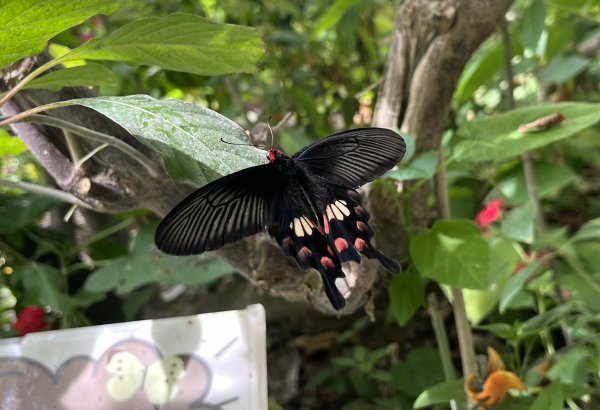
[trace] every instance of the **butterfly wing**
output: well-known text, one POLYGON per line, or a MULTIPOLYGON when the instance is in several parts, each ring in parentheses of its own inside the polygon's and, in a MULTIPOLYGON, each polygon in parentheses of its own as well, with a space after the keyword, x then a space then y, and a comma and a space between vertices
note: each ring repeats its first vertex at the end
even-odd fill
POLYGON ((371 181, 393 167, 404 155, 406 148, 404 140, 394 131, 381 128, 363 128, 342 132, 314 143, 301 150, 291 157, 296 161, 300 163, 310 172, 325 179, 328 183, 350 189, 354 189, 371 181))
POLYGON ((207 250, 216 249, 228 243, 259 232, 272 222, 273 199, 279 188, 279 174, 272 164, 266 164, 245 169, 218 179, 198 189, 177 205, 159 224, 155 238, 156 246, 166 253, 176 255, 198 254, 207 250))
POLYGON ((362 207, 360 197, 354 190, 344 190, 335 189, 334 194, 334 199, 324 207, 323 216, 324 231, 328 242, 342 262, 354 261, 360 262, 362 254, 370 259, 376 258, 389 272, 399 272, 401 268, 399 263, 378 251, 370 242, 373 235, 373 231, 368 224, 369 216, 368 212, 362 207))

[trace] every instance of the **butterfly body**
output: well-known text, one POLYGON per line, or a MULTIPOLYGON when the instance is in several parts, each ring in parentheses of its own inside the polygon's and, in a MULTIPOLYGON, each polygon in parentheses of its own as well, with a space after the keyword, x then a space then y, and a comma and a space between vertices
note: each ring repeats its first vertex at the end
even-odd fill
POLYGON ((334 308, 341 309, 346 301, 334 282, 343 277, 342 262, 361 262, 361 254, 369 258, 377 258, 387 270, 396 272, 401 269, 398 263, 377 251, 370 242, 373 232, 368 224, 369 215, 361 205, 361 200, 355 189, 382 174, 400 160, 405 150, 404 142, 395 132, 386 129, 368 128, 343 132, 312 144, 292 156, 288 156, 279 150, 270 149, 267 154, 268 163, 239 171, 212 182, 194 192, 173 209, 159 225, 156 236, 156 245, 167 253, 182 255, 200 253, 267 229, 269 235, 275 239, 284 253, 293 257, 302 268, 313 268, 319 271, 323 279, 325 291, 334 308))

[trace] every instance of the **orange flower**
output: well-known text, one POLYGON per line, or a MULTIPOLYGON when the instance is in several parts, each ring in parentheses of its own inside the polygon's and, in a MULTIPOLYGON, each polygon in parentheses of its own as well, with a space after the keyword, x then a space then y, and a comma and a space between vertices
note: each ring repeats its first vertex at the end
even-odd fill
POLYGON ((470 374, 465 381, 465 390, 472 403, 476 405, 475 409, 482 410, 487 410, 496 406, 502 402, 510 389, 516 389, 522 391, 528 390, 527 388, 518 376, 511 372, 505 370, 504 364, 498 353, 493 348, 488 347, 487 351, 488 355, 487 368, 487 373, 483 379, 475 374, 470 374))

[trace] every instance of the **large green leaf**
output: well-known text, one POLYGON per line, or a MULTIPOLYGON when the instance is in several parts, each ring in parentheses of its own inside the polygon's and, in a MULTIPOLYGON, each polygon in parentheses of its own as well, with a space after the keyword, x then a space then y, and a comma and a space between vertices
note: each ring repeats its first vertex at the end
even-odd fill
POLYGON ((132 22, 103 38, 92 39, 61 58, 61 61, 83 59, 120 61, 142 65, 155 65, 166 69, 204 75, 219 75, 238 72, 256 72, 258 60, 264 55, 264 44, 258 30, 248 27, 216 23, 200 16, 180 13, 161 18, 149 18, 132 22))
POLYGON ((597 123, 600 119, 600 105, 584 103, 558 103, 556 104, 543 104, 535 106, 519 108, 498 115, 488 116, 481 116, 470 122, 463 123, 457 132, 462 139, 455 147, 453 155, 455 159, 460 161, 477 162, 507 159, 566 138, 597 123), (518 131, 518 126, 557 112, 561 113, 567 118, 561 124, 548 130, 535 133, 522 133, 518 131))
POLYGON ((523 18, 519 25, 518 32, 518 36, 520 41, 523 46, 532 50, 536 50, 538 45, 539 40, 545 27, 546 9, 546 5, 543 0, 534 0, 532 4, 525 10, 523 18))
POLYGON ((2 0, 0 4, 0 68, 5 66, 21 58, 41 53, 49 40, 59 33, 71 27, 78 25, 90 17, 99 14, 111 14, 117 10, 123 2, 116 0, 107 0, 103 1, 91 0, 2 0))
POLYGON ((205 254, 198 256, 189 256, 185 257, 165 255, 154 246, 154 234, 155 226, 150 225, 143 228, 133 240, 132 255, 117 258, 101 268, 96 270, 88 279, 84 289, 95 292, 103 292, 115 290, 119 293, 127 293, 148 283, 195 285, 207 284, 219 278, 230 274, 234 271, 232 267, 218 259, 205 254))
POLYGON ((85 64, 85 65, 52 71, 44 75, 33 80, 24 87, 26 89, 44 89, 52 91, 58 91, 65 87, 88 86, 116 85, 118 81, 117 76, 108 68, 99 64, 85 64))
POLYGON ((410 319, 420 306, 424 305, 425 301, 424 293, 425 287, 420 276, 416 272, 408 271, 395 276, 392 280, 389 290, 392 312, 399 325, 402 326, 410 319))
POLYGON ((417 268, 422 275, 448 285, 461 288, 484 289, 489 285, 489 244, 482 238, 480 228, 469 220, 441 220, 436 222, 430 230, 414 238, 410 245, 410 253, 417 268))
POLYGON ((483 44, 471 58, 462 73, 456 88, 455 95, 455 99, 462 103, 472 98, 473 95, 477 88, 487 83, 493 76, 497 72, 502 69, 503 55, 503 47, 499 37, 487 39, 483 44))
POLYGON ((35 221, 44 212, 54 207, 59 203, 57 200, 38 195, 26 193, 22 195, 0 195, 0 234, 8 233, 17 231, 27 226, 35 221))
POLYGON ((72 100, 71 102, 91 108, 105 115, 145 142, 153 146, 163 154, 168 169, 173 178, 200 184, 205 184, 218 177, 251 166, 266 162, 265 152, 253 147, 232 145, 221 142, 221 138, 228 142, 249 144, 246 134, 240 126, 218 113, 191 103, 172 99, 158 100, 143 94, 123 97, 102 97, 72 100))

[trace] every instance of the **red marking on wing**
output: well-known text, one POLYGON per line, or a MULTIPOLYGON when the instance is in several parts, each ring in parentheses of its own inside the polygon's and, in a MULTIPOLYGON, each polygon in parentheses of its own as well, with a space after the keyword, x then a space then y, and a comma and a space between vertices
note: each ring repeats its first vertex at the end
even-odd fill
POLYGON ((360 252, 362 252, 366 247, 367 249, 368 245, 364 240, 360 238, 356 238, 355 241, 354 245, 356 249, 360 252))
POLYGON ((369 228, 365 223, 361 221, 357 221, 356 224, 357 227, 359 231, 363 232, 361 233, 365 233, 369 232, 369 228))
POLYGON ((334 255, 333 249, 332 249, 330 245, 327 245, 327 250, 330 255, 334 255))
POLYGON ((306 260, 310 259, 312 257, 312 253, 310 249, 305 246, 303 247, 302 247, 298 253, 299 257, 306 260))
POLYGON ((326 214, 323 214, 323 218, 324 222, 323 224, 324 226, 324 230, 325 234, 329 234, 330 230, 329 222, 326 214))
POLYGON ((349 245, 347 241, 343 238, 339 237, 341 238, 336 238, 334 242, 336 248, 339 253, 340 253, 348 249, 349 245))
POLYGON ((282 240, 282 244, 284 247, 289 248, 291 249, 293 245, 293 241, 291 237, 289 236, 287 237, 286 237, 282 240))
POLYGON ((270 162, 274 162, 276 158, 275 151, 274 149, 269 149, 268 152, 268 159, 270 162))
POLYGON ((331 258, 324 256, 322 258, 321 256, 320 262, 321 266, 326 270, 335 268, 335 265, 331 258))

